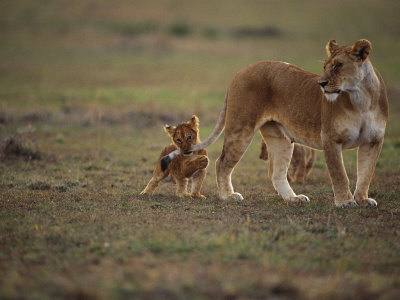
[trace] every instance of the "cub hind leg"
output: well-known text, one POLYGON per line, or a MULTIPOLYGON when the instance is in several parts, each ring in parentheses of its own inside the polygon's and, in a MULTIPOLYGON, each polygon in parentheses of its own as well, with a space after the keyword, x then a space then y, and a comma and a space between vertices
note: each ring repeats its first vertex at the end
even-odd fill
POLYGON ((260 129, 262 135, 266 143, 269 154, 270 165, 269 166, 269 175, 271 178, 274 188, 283 199, 287 201, 298 202, 298 201, 309 202, 309 198, 304 195, 296 195, 290 186, 286 176, 291 159, 294 145, 284 136, 280 129, 278 124, 270 122, 263 125, 260 129))
POLYGON ((159 184, 159 182, 166 178, 169 174, 169 172, 163 172, 157 168, 156 169, 153 174, 153 176, 148 183, 144 190, 140 193, 141 195, 145 194, 149 194, 155 190, 159 184))

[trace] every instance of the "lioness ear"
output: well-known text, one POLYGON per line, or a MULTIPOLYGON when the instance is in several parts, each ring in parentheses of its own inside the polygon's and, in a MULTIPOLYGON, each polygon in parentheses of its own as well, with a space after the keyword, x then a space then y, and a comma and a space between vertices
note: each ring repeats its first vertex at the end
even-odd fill
POLYGON ((169 135, 172 137, 174 133, 176 128, 175 126, 165 125, 164 127, 164 131, 169 135))
POLYGON ((353 45, 350 53, 358 59, 362 61, 362 62, 366 60, 372 47, 370 42, 369 41, 365 39, 360 39, 362 40, 359 40, 353 45))
POLYGON ((195 115, 194 114, 189 122, 190 126, 195 129, 198 129, 199 124, 199 120, 197 116, 195 115))
POLYGON ((335 50, 337 50, 339 46, 337 42, 335 41, 337 40, 331 40, 327 43, 326 47, 326 51, 328 56, 331 56, 335 50))

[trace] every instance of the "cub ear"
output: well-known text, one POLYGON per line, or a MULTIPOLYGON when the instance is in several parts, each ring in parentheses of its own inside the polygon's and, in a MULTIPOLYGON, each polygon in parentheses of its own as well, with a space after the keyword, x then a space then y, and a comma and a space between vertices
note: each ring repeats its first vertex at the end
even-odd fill
POLYGON ((337 44, 336 40, 331 40, 327 43, 326 47, 326 51, 328 56, 331 56, 332 55, 334 51, 336 51, 339 47, 338 42, 337 44))
POLYGON ((164 131, 169 135, 172 137, 174 133, 176 128, 175 126, 165 125, 164 127, 164 131))
POLYGON ((351 55, 355 56, 357 59, 363 62, 366 60, 372 47, 370 42, 368 40, 364 39, 360 39, 353 45, 351 51, 350 50, 351 55))
POLYGON ((199 118, 195 115, 194 114, 189 122, 188 122, 191 127, 197 129, 198 129, 199 123, 199 118))

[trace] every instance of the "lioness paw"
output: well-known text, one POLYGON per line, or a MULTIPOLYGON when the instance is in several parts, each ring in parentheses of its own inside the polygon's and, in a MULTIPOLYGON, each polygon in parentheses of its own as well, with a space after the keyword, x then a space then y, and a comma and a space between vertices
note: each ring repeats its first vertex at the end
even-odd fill
POLYGON ((357 204, 362 207, 377 207, 377 203, 374 199, 370 198, 366 198, 368 199, 360 199, 362 200, 356 199, 357 204))
POLYGON ((354 208, 359 206, 355 200, 351 199, 350 200, 339 203, 337 203, 335 202, 336 207, 341 208, 354 208))
POLYGON ((231 194, 230 198, 234 199, 232 200, 240 201, 244 200, 244 198, 240 193, 234 192, 235 193, 231 194))
POLYGON ((293 197, 290 197, 288 200, 288 201, 293 202, 310 202, 309 198, 307 196, 303 195, 297 195, 293 197))
POLYGON ((221 195, 221 199, 224 200, 226 200, 231 199, 236 201, 240 201, 244 200, 244 198, 240 193, 234 192, 232 194, 224 196, 225 195, 221 195))

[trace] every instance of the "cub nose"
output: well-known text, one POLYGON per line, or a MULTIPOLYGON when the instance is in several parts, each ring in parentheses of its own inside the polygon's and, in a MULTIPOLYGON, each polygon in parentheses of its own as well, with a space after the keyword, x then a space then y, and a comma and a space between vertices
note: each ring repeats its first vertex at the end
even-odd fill
POLYGON ((328 81, 326 80, 320 79, 319 78, 318 83, 321 87, 325 87, 328 83, 328 81))

